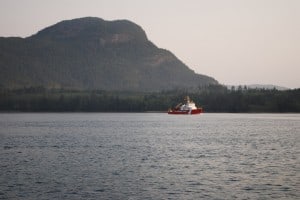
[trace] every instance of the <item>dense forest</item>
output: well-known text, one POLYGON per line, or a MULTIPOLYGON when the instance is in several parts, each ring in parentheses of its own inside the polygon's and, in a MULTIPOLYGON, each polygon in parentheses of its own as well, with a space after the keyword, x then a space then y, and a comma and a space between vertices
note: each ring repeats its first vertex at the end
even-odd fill
POLYGON ((182 102, 184 97, 188 95, 196 102, 197 106, 202 106, 205 112, 296 112, 300 112, 300 89, 280 91, 275 89, 268 90, 264 89, 250 89, 241 86, 234 88, 228 89, 224 86, 219 85, 201 86, 191 91, 181 89, 156 92, 136 92, 92 90, 90 91, 63 89, 49 89, 42 87, 33 87, 18 89, 8 89, 0 88, 0 111, 5 112, 84 112, 129 112, 166 111, 171 107, 175 106, 177 103, 182 102))

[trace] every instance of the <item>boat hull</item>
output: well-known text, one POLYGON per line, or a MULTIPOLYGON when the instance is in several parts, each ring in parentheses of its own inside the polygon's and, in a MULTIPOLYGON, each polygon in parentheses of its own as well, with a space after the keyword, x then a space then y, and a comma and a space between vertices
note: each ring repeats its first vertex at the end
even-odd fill
POLYGON ((184 115, 188 115, 199 114, 203 112, 202 108, 196 108, 198 109, 194 109, 190 111, 191 110, 172 110, 168 111, 168 114, 184 115))

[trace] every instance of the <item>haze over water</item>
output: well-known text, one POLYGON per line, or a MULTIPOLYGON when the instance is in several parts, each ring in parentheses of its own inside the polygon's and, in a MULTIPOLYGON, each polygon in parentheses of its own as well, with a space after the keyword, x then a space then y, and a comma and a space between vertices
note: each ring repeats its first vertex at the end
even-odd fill
POLYGON ((85 113, 53 114, 0 114, 0 199, 168 199, 298 199, 300 182, 299 171, 300 167, 299 154, 300 114, 203 114, 196 116, 171 116, 163 113, 155 113, 151 114, 141 113, 130 114, 126 113, 99 113, 91 114, 85 113))

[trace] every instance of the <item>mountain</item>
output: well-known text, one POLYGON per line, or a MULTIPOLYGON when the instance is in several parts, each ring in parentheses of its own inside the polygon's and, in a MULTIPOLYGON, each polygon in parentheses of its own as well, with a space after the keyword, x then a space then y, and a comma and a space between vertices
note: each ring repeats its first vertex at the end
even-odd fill
POLYGON ((291 89, 286 87, 280 86, 269 84, 251 84, 246 86, 251 89, 275 89, 281 91, 287 90, 291 89))
POLYGON ((197 87, 201 85, 218 84, 216 80, 208 76, 197 74, 188 67, 168 50, 158 48, 147 38, 146 34, 142 28, 136 24, 127 20, 108 21, 98 18, 90 17, 76 19, 63 21, 46 28, 31 36, 26 38, 9 37, 9 38, 0 37, 0 86, 7 88, 15 88, 35 86, 43 86, 49 88, 99 89, 106 90, 158 91, 165 89, 197 87))
POLYGON ((227 88, 230 89, 233 87, 236 89, 240 87, 245 88, 245 87, 249 89, 263 89, 270 90, 275 89, 280 91, 289 90, 291 89, 286 87, 280 86, 269 84, 250 84, 248 85, 227 85, 227 88))

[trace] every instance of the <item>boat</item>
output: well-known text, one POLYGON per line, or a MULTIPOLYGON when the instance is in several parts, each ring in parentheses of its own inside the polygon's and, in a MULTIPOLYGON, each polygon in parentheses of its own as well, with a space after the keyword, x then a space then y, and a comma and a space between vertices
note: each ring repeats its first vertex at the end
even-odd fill
POLYGON ((191 100, 190 99, 188 95, 184 100, 185 101, 184 103, 180 103, 172 109, 170 109, 168 110, 168 114, 184 114, 186 115, 199 114, 203 112, 203 109, 200 107, 196 107, 195 103, 191 100))

